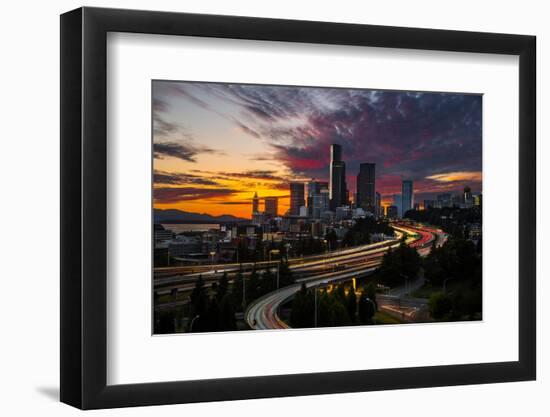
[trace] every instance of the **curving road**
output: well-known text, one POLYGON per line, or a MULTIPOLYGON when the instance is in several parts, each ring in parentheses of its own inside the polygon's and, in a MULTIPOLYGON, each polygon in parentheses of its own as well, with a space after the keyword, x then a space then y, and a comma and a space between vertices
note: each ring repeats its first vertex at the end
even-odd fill
MULTIPOLYGON (((278 317, 278 309, 285 302, 293 297, 300 289, 303 282, 309 288, 325 285, 371 274, 379 265, 384 254, 390 247, 397 247, 400 242, 390 241, 391 243, 383 247, 364 247, 360 255, 347 257, 339 261, 348 267, 343 270, 324 273, 307 278, 299 279, 297 283, 272 292, 254 301, 247 309, 245 313, 245 320, 252 329, 281 329, 290 327, 278 317)), ((417 249, 421 255, 428 253, 435 239, 438 246, 445 241, 446 237, 441 230, 425 227, 414 227, 406 225, 394 226, 397 231, 408 234, 407 244, 417 249)), ((333 258, 326 258, 325 263, 334 263, 333 258)), ((308 265, 304 267, 312 269, 313 265, 308 265)))
MULTIPOLYGON (((184 267, 160 268, 161 273, 155 270, 154 289, 168 291, 172 289, 185 290, 193 287, 197 278, 200 274, 205 282, 218 281, 224 273, 242 271, 245 275, 251 272, 253 268, 262 269, 271 266, 275 268, 280 261, 236 264, 223 264, 211 265, 203 272, 182 273, 187 269, 196 267, 184 267)), ((288 262, 289 267, 295 274, 306 273, 310 275, 326 271, 337 265, 345 266, 358 260, 371 253, 378 253, 383 254, 389 246, 395 245, 399 240, 404 232, 398 230, 398 234, 395 240, 389 240, 377 243, 332 251, 328 253, 297 258, 290 258, 288 262)), ((407 240, 412 242, 415 238, 411 237, 407 240)))

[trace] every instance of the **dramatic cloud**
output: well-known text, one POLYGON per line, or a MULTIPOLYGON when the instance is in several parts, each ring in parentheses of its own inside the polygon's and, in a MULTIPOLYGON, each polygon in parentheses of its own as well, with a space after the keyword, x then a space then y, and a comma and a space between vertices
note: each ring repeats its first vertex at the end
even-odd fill
POLYGON ((213 180, 199 176, 191 174, 183 173, 173 173, 155 170, 153 178, 155 184, 180 185, 188 184, 205 185, 219 185, 219 183, 213 180))
MULTIPOLYGON (((288 190, 288 180, 314 178, 328 181, 329 145, 336 143, 342 146, 349 191, 354 194, 359 164, 365 162, 376 163, 377 190, 385 197, 400 193, 402 179, 413 179, 418 199, 442 192, 457 192, 467 184, 475 191, 481 191, 482 174, 482 96, 473 94, 386 91, 335 88, 320 88, 185 82, 158 83, 158 101, 153 103, 156 113, 166 112, 166 101, 172 98, 185 101, 187 105, 205 114, 217 115, 228 121, 258 143, 266 152, 252 156, 242 156, 248 161, 266 161, 270 168, 278 164, 277 171, 244 169, 237 173, 218 172, 209 174, 209 179, 224 178, 241 179, 243 185, 253 186, 261 181, 272 182, 270 189, 288 190)), ((160 156, 178 153, 180 159, 194 162, 196 153, 214 151, 185 145, 185 149, 154 150, 160 156)), ((158 131, 167 136, 186 132, 159 118, 158 131)), ((186 120, 191 125, 194 134, 208 126, 208 117, 204 115, 204 121, 186 120)), ((178 144, 190 141, 178 140, 178 144)), ((219 133, 222 142, 224 133, 219 133)), ((178 120, 173 117, 165 120, 178 120)))
POLYGON ((256 179, 265 180, 279 180, 280 176, 276 175, 276 171, 272 170, 251 170, 238 173, 224 173, 225 177, 240 178, 256 179))
POLYGON ((168 203, 173 203, 201 199, 218 198, 227 197, 236 194, 237 190, 222 188, 210 188, 188 187, 156 187, 154 190, 154 197, 155 203, 165 204, 168 203))
POLYGON ((154 158, 158 159, 162 159, 165 157, 169 157, 178 158, 190 162, 196 162, 196 156, 201 153, 220 154, 220 152, 204 146, 190 144, 190 143, 185 144, 173 142, 155 142, 153 145, 154 158))
POLYGON ((482 172, 448 172, 450 173, 439 174, 426 177, 427 179, 431 179, 440 182, 445 182, 466 181, 474 181, 478 182, 482 180, 482 172))
MULTIPOLYGON (((225 84, 192 84, 195 96, 186 91, 185 95, 206 108, 213 108, 207 102, 208 97, 224 100, 241 109, 242 119, 247 121, 243 128, 255 137, 260 137, 271 146, 275 159, 283 161, 288 168, 297 175, 326 177, 330 144, 335 143, 342 145, 350 177, 355 176, 360 162, 376 162, 379 175, 399 175, 418 180, 436 173, 481 171, 481 96, 446 93, 428 93, 312 88, 225 84)), ((238 124, 243 123, 232 116, 224 115, 238 124)))

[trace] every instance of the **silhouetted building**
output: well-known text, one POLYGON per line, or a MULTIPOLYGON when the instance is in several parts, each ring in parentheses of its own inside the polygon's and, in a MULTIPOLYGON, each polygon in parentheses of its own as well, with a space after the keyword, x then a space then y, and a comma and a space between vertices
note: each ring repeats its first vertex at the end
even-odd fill
POLYGON ((386 216, 389 218, 397 218, 398 216, 398 207, 394 205, 387 207, 386 216))
POLYGON ((375 211, 375 215, 377 216, 381 216, 383 215, 381 201, 381 197, 380 193, 376 192, 375 195, 375 207, 376 207, 375 211))
POLYGON ((322 188, 318 194, 313 194, 312 210, 310 213, 311 216, 316 219, 321 218, 323 213, 330 210, 330 206, 329 193, 328 189, 322 188))
POLYGON ((473 199, 471 189, 468 185, 464 189, 464 206, 468 208, 473 206, 473 199))
POLYGON ((301 182, 290 182, 290 215, 299 215, 300 211, 300 207, 305 205, 305 184, 301 182))
POLYGON ((401 216, 404 217, 407 211, 412 209, 414 204, 413 185, 413 180, 402 180, 402 211, 401 216))
POLYGON ((440 208, 451 207, 452 205, 452 198, 451 194, 441 194, 437 196, 437 200, 439 207, 440 208))
POLYGON ((308 216, 316 218, 320 217, 314 213, 314 205, 315 207, 314 201, 316 197, 320 195, 322 190, 326 190, 328 197, 328 183, 320 181, 310 181, 307 185, 307 201, 306 201, 308 209, 308 216))
POLYGON ((256 191, 252 200, 252 214, 254 217, 254 213, 258 213, 259 211, 259 199, 256 191))
POLYGON ((402 215, 402 198, 401 194, 394 194, 393 197, 393 204, 396 208, 397 206, 397 216, 394 217, 401 217, 402 215))
POLYGON ((375 163, 361 163, 359 173, 357 176, 357 197, 356 206, 375 214, 376 201, 375 200, 375 163))
POLYGON ((345 163, 341 160, 342 156, 342 150, 341 146, 337 144, 333 144, 330 149, 329 186, 329 191, 330 205, 332 210, 339 206, 346 205, 347 203, 347 195, 346 176, 345 163))
POLYGON ((264 203, 265 205, 265 214, 271 217, 277 217, 278 215, 278 197, 265 197, 264 203))
POLYGON ((424 200, 424 210, 427 210, 431 208, 436 208, 437 206, 437 201, 435 200, 424 200))

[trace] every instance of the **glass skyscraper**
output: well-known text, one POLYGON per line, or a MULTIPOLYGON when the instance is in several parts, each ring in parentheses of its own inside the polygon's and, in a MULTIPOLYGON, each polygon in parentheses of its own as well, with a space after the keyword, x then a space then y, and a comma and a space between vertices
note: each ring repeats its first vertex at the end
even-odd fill
POLYGON ((345 162, 342 161, 342 147, 337 144, 332 144, 330 150, 329 194, 331 210, 335 210, 339 206, 347 205, 347 196, 346 173, 345 162))
POLYGON ((414 204, 413 185, 413 180, 402 180, 402 198, 401 202, 402 206, 401 216, 404 217, 407 211, 412 209, 414 204))

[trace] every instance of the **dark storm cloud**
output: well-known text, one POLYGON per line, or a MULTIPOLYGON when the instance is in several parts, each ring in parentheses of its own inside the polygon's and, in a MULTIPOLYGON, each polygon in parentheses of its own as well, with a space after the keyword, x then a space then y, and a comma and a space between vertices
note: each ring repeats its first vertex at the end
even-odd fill
POLYGON ((254 179, 267 180, 279 180, 281 176, 276 175, 276 171, 270 170, 250 170, 242 172, 234 173, 224 173, 225 177, 240 178, 254 179))
MULTIPOLYGON (((296 175, 326 178, 330 144, 337 143, 342 145, 348 173, 352 184, 361 162, 373 162, 377 164, 377 177, 391 176, 405 177, 420 181, 432 174, 460 171, 481 171, 482 144, 481 139, 482 96, 447 93, 428 93, 260 86, 221 84, 207 84, 203 88, 219 97, 241 106, 243 114, 247 120, 254 120, 253 129, 261 135, 272 147, 275 159, 280 160, 296 175)), ((434 184, 434 188, 443 188, 449 185, 434 184)))
POLYGON ((224 198, 235 194, 239 191, 225 188, 211 188, 189 187, 156 187, 154 190, 154 199, 155 203, 165 204, 168 203, 174 203, 193 200, 215 198, 224 198))
MULTIPOLYGON (((288 178, 297 177, 328 178, 329 149, 332 143, 342 144, 350 191, 355 191, 355 177, 362 162, 376 162, 377 178, 382 192, 398 189, 402 177, 415 179, 415 188, 436 192, 461 185, 466 181, 442 182, 426 178, 435 175, 456 172, 482 172, 482 95, 364 90, 205 83, 177 83, 170 91, 183 97, 196 105, 220 115, 251 136, 268 144, 270 149, 261 160, 281 161, 289 171, 288 178), (231 103, 232 114, 227 114, 217 104, 221 100, 231 103)), ((467 183, 479 189, 482 181, 474 179, 467 183)), ((159 123, 159 128, 169 132, 170 127, 159 123)))
POLYGON ((165 157, 169 157, 178 158, 190 162, 196 162, 196 156, 202 153, 219 154, 220 152, 204 146, 187 143, 165 142, 155 142, 153 145, 154 158, 158 159, 162 159, 165 157))
POLYGON ((174 173, 155 170, 153 177, 155 184, 180 185, 188 184, 205 185, 219 185, 219 183, 211 179, 191 174, 185 173, 174 173))

